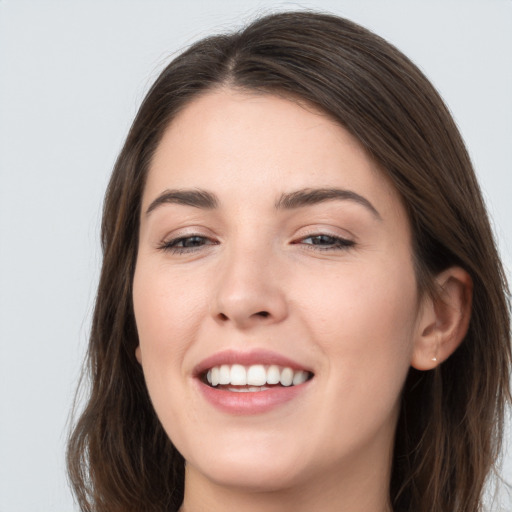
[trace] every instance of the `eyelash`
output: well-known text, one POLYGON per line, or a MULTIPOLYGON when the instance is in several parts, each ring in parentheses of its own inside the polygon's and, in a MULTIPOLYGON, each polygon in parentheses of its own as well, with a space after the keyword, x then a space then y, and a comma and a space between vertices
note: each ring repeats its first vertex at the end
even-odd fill
POLYGON ((217 245, 217 243, 206 237, 201 235, 190 235, 176 238, 162 243, 162 244, 157 248, 166 252, 171 252, 174 254, 181 254, 193 252, 206 245, 217 245), (192 239, 199 239, 204 242, 204 241, 208 241, 212 243, 202 243, 199 245, 190 246, 190 247, 181 246, 177 245, 192 239))
POLYGON ((307 248, 308 250, 325 251, 343 250, 347 250, 355 245, 354 241, 333 235, 325 234, 319 233, 321 234, 313 234, 306 237, 300 239, 307 248), (308 239, 314 239, 318 240, 322 238, 329 239, 328 243, 325 245, 316 244, 316 243, 305 244, 304 241, 308 239))
MULTIPOLYGON (((314 234, 304 237, 293 243, 295 246, 302 242, 307 250, 322 251, 332 251, 347 250, 356 245, 355 242, 351 240, 331 235, 321 234, 314 234), (308 239, 320 241, 323 237, 325 243, 328 238, 326 245, 319 244, 314 242, 310 243, 303 243, 308 239)), ((190 235, 169 240, 158 246, 158 249, 175 254, 182 254, 194 252, 207 245, 218 245, 218 243, 202 235, 190 235), (178 245, 191 240, 192 239, 203 243, 187 247, 178 245)))

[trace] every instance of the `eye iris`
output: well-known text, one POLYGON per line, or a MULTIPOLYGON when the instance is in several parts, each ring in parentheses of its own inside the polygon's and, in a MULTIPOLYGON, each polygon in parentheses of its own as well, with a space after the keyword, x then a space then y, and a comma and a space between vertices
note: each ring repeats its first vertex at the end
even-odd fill
POLYGON ((326 235, 319 235, 317 236, 311 237, 312 244, 315 245, 331 245, 335 243, 335 241, 334 237, 326 235))
POLYGON ((203 237, 197 236, 191 236, 193 237, 184 238, 182 241, 182 246, 185 247, 194 247, 203 245, 204 241, 203 242, 203 237))

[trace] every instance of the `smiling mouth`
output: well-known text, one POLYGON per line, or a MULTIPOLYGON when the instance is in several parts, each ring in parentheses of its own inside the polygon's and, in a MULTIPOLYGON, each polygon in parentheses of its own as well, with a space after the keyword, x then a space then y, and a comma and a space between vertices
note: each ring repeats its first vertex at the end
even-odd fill
POLYGON ((266 365, 260 364, 245 366, 238 364, 222 364, 224 365, 214 366, 203 373, 201 380, 207 385, 216 389, 234 392, 258 392, 263 391, 277 387, 291 387, 300 385, 313 378, 313 373, 305 370, 295 370, 289 367, 276 365, 266 365))

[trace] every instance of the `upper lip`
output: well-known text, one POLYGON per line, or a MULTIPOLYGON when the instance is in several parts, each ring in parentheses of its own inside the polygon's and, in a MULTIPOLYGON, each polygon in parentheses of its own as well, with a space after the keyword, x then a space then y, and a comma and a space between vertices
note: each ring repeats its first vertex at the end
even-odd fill
POLYGON ((240 351, 229 349, 214 354, 206 358, 196 365, 193 371, 194 376, 200 376, 213 367, 225 364, 231 365, 238 364, 245 366, 249 366, 257 364, 268 365, 275 365, 285 367, 289 367, 294 370, 301 370, 313 373, 310 368, 286 356, 267 350, 262 350, 240 351))

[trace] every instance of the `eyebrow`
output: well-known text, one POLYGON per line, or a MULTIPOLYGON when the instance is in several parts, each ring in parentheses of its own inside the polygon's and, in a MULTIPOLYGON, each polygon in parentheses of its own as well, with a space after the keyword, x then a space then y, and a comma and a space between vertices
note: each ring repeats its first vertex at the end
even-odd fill
POLYGON ((164 204, 179 204, 204 209, 215 209, 218 205, 218 199, 214 194, 200 189, 186 189, 182 190, 166 190, 153 201, 149 206, 146 212, 146 216, 158 207, 164 204))
MULTIPOLYGON (((318 189, 307 188, 287 193, 283 193, 275 204, 276 210, 284 210, 297 209, 302 207, 314 205, 333 200, 346 200, 355 202, 361 205, 371 212, 377 219, 382 220, 382 217, 372 203, 364 197, 350 190, 335 188, 320 188, 318 189)), ((146 216, 158 207, 164 204, 176 204, 190 206, 208 210, 215 209, 219 206, 219 201, 216 195, 210 192, 199 189, 177 189, 173 190, 166 190, 151 203, 146 212, 146 216)))
POLYGON ((346 200, 356 202, 371 212, 377 219, 382 220, 381 216, 377 210, 369 200, 353 191, 344 189, 334 188, 325 188, 313 189, 307 188, 296 191, 282 194, 275 205, 276 209, 294 209, 317 204, 333 200, 346 200))

